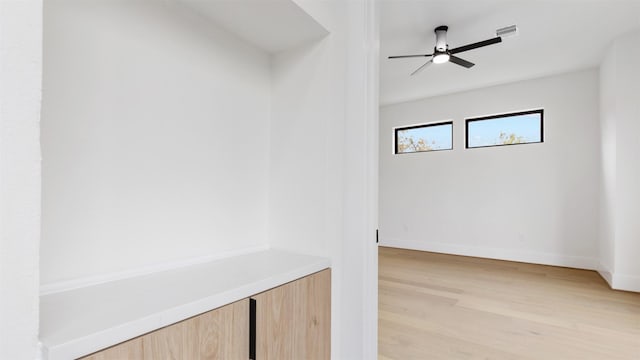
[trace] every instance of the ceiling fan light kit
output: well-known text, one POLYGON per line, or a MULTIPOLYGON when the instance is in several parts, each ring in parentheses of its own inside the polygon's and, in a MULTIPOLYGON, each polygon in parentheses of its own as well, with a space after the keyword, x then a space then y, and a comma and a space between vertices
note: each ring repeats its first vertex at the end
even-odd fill
POLYGON ((434 56, 432 60, 434 64, 440 64, 448 62, 450 59, 450 55, 446 53, 439 53, 434 56))
POLYGON ((512 25, 507 27, 501 28, 496 31, 496 37, 482 41, 450 49, 447 43, 446 38, 448 27, 443 25, 435 28, 436 42, 434 48, 434 52, 430 54, 404 55, 394 56, 389 56, 389 59, 420 57, 431 57, 428 61, 410 74, 414 75, 425 68, 432 63, 439 64, 450 62, 466 68, 472 68, 475 64, 453 55, 455 54, 502 42, 502 36, 512 36, 518 33, 516 25, 512 25))

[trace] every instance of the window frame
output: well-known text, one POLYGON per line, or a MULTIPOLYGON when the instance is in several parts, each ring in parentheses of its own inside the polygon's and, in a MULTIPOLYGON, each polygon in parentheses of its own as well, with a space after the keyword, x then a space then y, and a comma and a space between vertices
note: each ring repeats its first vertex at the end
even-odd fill
POLYGON ((398 155, 419 153, 423 153, 445 151, 450 151, 454 149, 454 120, 447 120, 445 121, 441 121, 424 124, 415 125, 398 127, 394 127, 394 142, 393 147, 394 155, 398 155), (417 151, 407 152, 398 152, 398 132, 401 131, 421 128, 425 128, 439 126, 443 125, 451 125, 451 148, 444 149, 428 150, 417 151))
POLYGON ((465 118, 465 149, 485 148, 490 147, 510 146, 514 145, 518 145, 537 144, 544 143, 544 111, 543 107, 538 109, 530 110, 507 113, 470 118, 465 118), (525 115, 529 115, 532 114, 540 114, 540 141, 528 142, 523 143, 505 144, 500 144, 477 146, 469 147, 469 123, 479 121, 484 121, 497 119, 501 118, 518 116, 525 115))

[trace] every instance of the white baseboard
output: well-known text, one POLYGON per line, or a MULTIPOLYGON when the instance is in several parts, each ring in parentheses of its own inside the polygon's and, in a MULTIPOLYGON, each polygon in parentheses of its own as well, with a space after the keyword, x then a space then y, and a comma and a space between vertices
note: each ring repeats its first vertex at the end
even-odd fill
POLYGON ((640 292, 640 276, 633 276, 625 274, 615 273, 617 272, 612 271, 606 266, 600 262, 600 266, 598 272, 605 280, 611 288, 615 290, 619 290, 635 292, 640 292))
POLYGON ((614 272, 612 278, 612 288, 616 290, 621 290, 635 292, 640 292, 640 276, 635 276, 624 274, 620 274, 614 272))
POLYGON ((599 266, 597 271, 602 278, 606 281, 611 288, 613 288, 613 278, 612 271, 606 266, 602 263, 600 261, 599 266))
POLYGON ((609 269, 594 258, 527 251, 509 249, 480 247, 418 241, 390 240, 381 239, 379 245, 398 248, 467 256, 487 258, 530 263, 593 270, 597 271, 600 275, 609 285, 612 289, 635 292, 640 292, 640 276, 635 276, 617 273, 609 269))
POLYGON ((150 265, 134 269, 101 275, 91 276, 64 281, 41 285, 39 290, 41 296, 96 285, 114 281, 126 279, 149 274, 195 265, 226 258, 243 255, 256 252, 269 250, 268 244, 259 246, 223 252, 215 254, 196 257, 163 263, 150 265))
POLYGON ((598 262, 594 259, 589 257, 561 255, 557 254, 527 251, 510 249, 455 245, 442 243, 393 240, 380 240, 380 246, 387 246, 400 248, 458 255, 478 257, 520 262, 576 268, 580 269, 595 270, 599 270, 598 262))

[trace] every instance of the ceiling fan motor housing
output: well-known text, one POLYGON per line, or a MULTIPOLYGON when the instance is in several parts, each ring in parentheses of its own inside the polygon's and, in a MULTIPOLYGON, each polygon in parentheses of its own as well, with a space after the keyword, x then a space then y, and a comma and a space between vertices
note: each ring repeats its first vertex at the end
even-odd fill
POLYGON ((446 39, 446 35, 448 30, 448 26, 440 26, 436 28, 435 29, 436 39, 436 43, 435 48, 436 52, 446 52, 448 47, 446 39))

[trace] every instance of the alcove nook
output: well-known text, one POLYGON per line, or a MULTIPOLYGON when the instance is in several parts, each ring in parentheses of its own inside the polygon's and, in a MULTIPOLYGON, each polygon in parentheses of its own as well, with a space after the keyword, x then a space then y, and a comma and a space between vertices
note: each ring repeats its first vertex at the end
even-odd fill
POLYGON ((56 0, 44 3, 43 99, 41 129, 42 157, 42 210, 40 336, 46 355, 51 359, 83 356, 204 311, 329 267, 333 269, 332 297, 340 297, 340 279, 344 163, 345 111, 346 33, 340 5, 307 3, 282 0, 265 2, 177 0, 173 1, 56 0), (177 300, 169 287, 166 298, 157 290, 172 275, 212 263, 225 286, 212 286, 204 294, 196 271, 192 284, 177 284, 188 294, 177 300), (81 312, 119 303, 128 296, 141 312, 122 313, 108 308, 93 317, 81 312))

